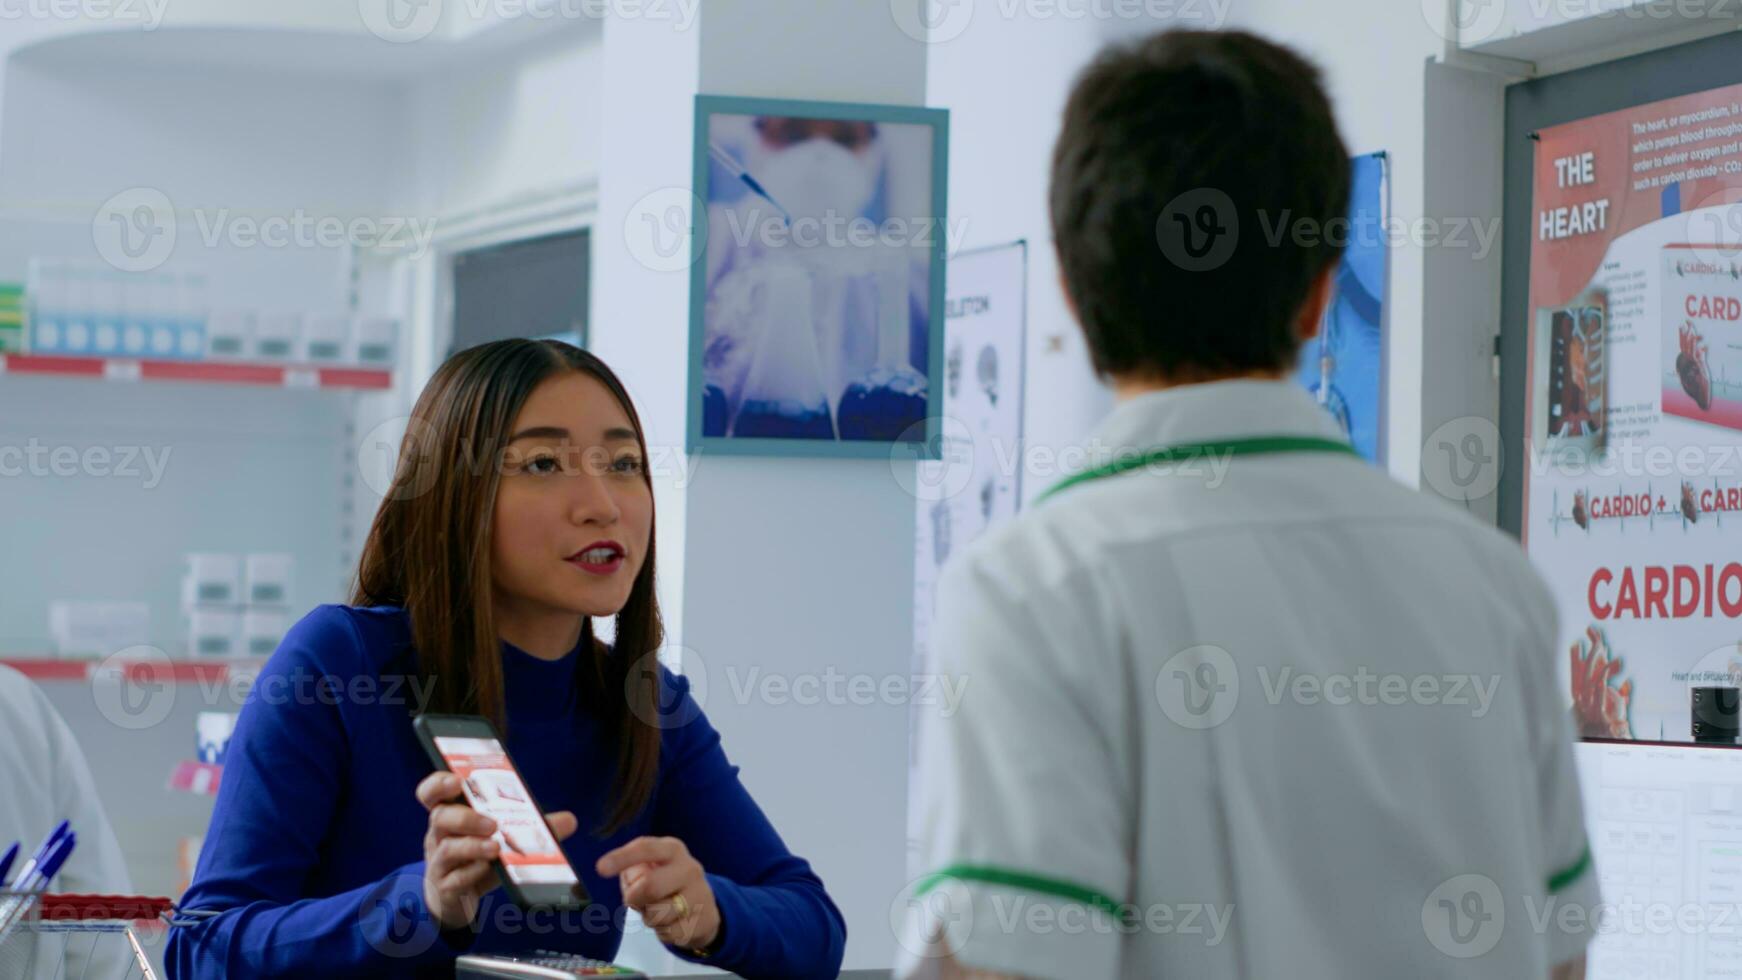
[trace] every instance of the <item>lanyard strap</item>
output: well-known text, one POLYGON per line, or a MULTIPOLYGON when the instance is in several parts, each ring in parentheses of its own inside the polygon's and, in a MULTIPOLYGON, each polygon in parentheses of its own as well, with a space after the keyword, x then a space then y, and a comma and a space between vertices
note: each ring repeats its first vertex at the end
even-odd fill
POLYGON ((1292 453, 1323 453, 1356 456, 1360 455, 1347 442, 1318 437, 1269 436, 1235 440, 1186 444, 1158 448, 1091 469, 1066 479, 1042 494, 1038 501, 1044 501, 1078 485, 1109 478, 1162 463, 1203 458, 1292 453))

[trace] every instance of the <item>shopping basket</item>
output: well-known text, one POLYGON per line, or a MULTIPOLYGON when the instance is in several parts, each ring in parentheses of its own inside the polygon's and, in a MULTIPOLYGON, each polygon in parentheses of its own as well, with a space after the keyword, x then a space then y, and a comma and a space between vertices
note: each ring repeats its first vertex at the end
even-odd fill
POLYGON ((41 977, 65 980, 99 980, 94 964, 120 964, 125 971, 120 976, 158 980, 142 938, 197 917, 178 911, 170 899, 132 896, 50 894, 0 891, 0 980, 28 980, 41 977))

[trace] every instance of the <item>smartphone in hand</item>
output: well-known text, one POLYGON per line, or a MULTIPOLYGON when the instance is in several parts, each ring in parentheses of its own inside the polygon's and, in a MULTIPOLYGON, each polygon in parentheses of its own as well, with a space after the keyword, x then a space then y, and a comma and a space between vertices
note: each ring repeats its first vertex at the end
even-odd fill
POLYGON ((460 777, 466 803, 496 822, 499 857, 494 862, 499 879, 514 901, 523 908, 582 908, 591 900, 546 822, 545 814, 519 774, 492 724, 485 717, 423 714, 414 718, 413 727, 437 769, 453 772, 460 777))

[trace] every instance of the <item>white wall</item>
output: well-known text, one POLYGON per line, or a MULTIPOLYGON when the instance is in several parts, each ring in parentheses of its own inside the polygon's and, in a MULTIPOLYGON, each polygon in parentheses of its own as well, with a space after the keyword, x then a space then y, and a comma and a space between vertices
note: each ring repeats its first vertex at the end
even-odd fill
MULTIPOLYGON (((910 674, 915 503, 896 480, 890 459, 839 460, 702 457, 689 492, 685 598, 685 658, 705 666, 710 692, 706 707, 746 783, 794 851, 810 859, 848 921, 847 969, 887 967, 894 959, 888 912, 904 886, 908 708, 904 703, 787 704, 745 686, 760 677, 821 679, 828 671, 877 679, 906 677, 910 674)), ((822 0, 786 3, 774 17, 766 0, 709 0, 701 21, 700 92, 920 105, 926 103, 926 47, 897 28, 887 3, 822 0)))
POLYGON ((601 30, 565 28, 531 44, 464 63, 455 69, 419 75, 399 83, 412 129, 402 171, 410 180, 396 191, 416 209, 438 217, 458 215, 536 194, 571 188, 597 180, 602 153, 603 111, 601 30))
MULTIPOLYGON (((1060 449, 1083 437, 1110 407, 1110 395, 1093 375, 1082 336, 1070 314, 1059 280, 1048 215, 1047 195, 1052 151, 1063 105, 1074 77, 1108 39, 1107 25, 1093 21, 998 16, 996 4, 983 0, 959 31, 940 29, 929 49, 927 103, 951 111, 950 223, 963 230, 963 249, 974 249, 1024 239, 1028 240, 1027 343, 1023 442, 1030 449, 1060 449)), ((1044 480, 1024 479, 1023 494, 1030 501, 1048 488, 1044 480)))

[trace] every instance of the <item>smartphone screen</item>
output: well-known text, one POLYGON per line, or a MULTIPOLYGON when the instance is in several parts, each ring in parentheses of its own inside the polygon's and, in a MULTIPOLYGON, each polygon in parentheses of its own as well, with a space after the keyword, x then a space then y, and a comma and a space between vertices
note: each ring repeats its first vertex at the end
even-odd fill
POLYGON ((499 845, 500 861, 505 873, 515 885, 573 885, 577 880, 559 845, 500 742, 494 738, 433 735, 433 743, 451 771, 461 778, 466 799, 473 809, 490 817, 498 827, 493 837, 499 845))

